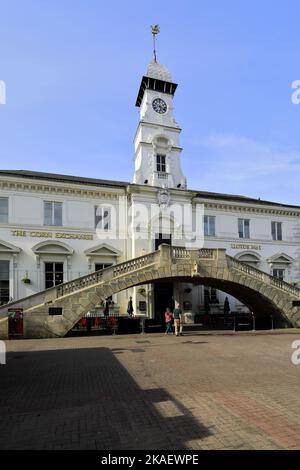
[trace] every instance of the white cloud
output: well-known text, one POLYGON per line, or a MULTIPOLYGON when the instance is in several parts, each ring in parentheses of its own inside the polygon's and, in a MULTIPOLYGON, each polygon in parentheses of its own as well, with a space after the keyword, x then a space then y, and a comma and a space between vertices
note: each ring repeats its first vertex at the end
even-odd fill
POLYGON ((198 147, 198 156, 197 161, 201 169, 201 178, 200 187, 190 180, 189 186, 213 191, 235 193, 296 204, 300 204, 300 152, 278 149, 273 145, 260 142, 238 135, 222 133, 212 133, 196 141, 191 142, 192 146, 198 147))

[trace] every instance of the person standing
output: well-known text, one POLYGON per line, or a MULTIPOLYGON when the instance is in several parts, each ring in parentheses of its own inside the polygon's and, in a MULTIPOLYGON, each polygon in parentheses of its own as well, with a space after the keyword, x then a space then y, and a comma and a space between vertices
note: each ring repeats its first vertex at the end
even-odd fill
POLYGON ((178 302, 176 302, 175 305, 174 312, 173 310, 173 315, 175 327, 175 335, 178 336, 183 336, 183 324, 182 311, 178 302))
POLYGON ((224 303, 224 314, 229 314, 230 310, 230 307, 228 297, 226 296, 224 303))
POLYGON ((173 334, 172 325, 173 316, 171 311, 170 308, 166 308, 165 316, 166 330, 165 335, 169 334, 173 334))
POLYGON ((109 315, 109 301, 110 300, 106 299, 104 308, 103 312, 106 319, 109 315))
POLYGON ((133 310, 134 312, 132 299, 131 295, 128 302, 127 312, 130 317, 133 315, 133 310))

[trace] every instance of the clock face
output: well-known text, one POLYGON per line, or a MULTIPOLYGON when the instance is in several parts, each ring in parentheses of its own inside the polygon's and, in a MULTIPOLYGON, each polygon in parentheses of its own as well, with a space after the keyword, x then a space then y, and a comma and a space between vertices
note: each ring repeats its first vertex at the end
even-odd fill
POLYGON ((157 98, 153 100, 152 105, 153 108, 157 113, 162 114, 166 113, 167 109, 167 105, 164 100, 161 99, 161 98, 157 98))

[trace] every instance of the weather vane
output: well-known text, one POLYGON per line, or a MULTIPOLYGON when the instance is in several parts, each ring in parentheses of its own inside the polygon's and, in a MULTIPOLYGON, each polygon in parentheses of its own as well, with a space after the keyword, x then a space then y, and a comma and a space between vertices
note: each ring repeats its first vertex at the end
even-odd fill
POLYGON ((160 32, 160 28, 159 25, 151 25, 151 30, 153 37, 153 56, 154 62, 157 62, 156 57, 156 35, 160 32))

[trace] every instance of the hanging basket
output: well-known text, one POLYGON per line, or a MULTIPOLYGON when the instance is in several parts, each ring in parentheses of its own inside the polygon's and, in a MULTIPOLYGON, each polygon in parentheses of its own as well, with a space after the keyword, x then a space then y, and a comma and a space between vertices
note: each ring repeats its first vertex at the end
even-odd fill
POLYGON ((26 271, 26 274, 24 278, 22 280, 23 283, 26 284, 30 284, 31 282, 32 281, 28 278, 28 274, 26 271))

